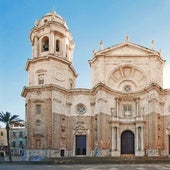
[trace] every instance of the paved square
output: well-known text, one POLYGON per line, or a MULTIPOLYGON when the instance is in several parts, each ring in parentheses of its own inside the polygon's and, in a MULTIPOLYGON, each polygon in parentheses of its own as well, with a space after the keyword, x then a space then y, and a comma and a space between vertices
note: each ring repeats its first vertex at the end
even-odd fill
POLYGON ((0 166, 0 170, 170 170, 170 165, 168 164, 119 164, 113 164, 95 165, 11 165, 7 164, 5 165, 1 164, 0 166))

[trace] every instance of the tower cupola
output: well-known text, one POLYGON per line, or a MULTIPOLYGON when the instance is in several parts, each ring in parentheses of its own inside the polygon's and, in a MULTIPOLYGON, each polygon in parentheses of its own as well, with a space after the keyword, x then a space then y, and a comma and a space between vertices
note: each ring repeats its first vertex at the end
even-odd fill
POLYGON ((38 21, 35 22, 35 26, 32 29, 30 33, 30 38, 32 45, 32 58, 27 61, 26 68, 28 72, 29 78, 29 86, 41 86, 54 84, 67 89, 74 88, 75 84, 76 77, 78 76, 73 67, 72 64, 74 45, 71 34, 64 19, 54 11, 47 14, 38 21))
POLYGON ((32 45, 32 54, 33 58, 42 57, 50 55, 57 57, 59 57, 70 62, 72 62, 73 57, 74 43, 72 39, 72 35, 70 33, 67 25, 64 19, 54 11, 50 13, 48 13, 38 21, 35 21, 35 25, 32 29, 30 34, 30 38, 32 45))

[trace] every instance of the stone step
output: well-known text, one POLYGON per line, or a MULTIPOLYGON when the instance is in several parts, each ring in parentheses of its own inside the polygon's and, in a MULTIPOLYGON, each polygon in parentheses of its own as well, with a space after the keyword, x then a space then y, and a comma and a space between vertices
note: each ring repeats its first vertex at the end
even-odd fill
POLYGON ((111 163, 123 164, 126 163, 159 163, 170 163, 170 157, 135 157, 132 155, 127 157, 124 155, 125 156, 117 157, 72 157, 54 158, 47 158, 43 161, 45 161, 58 164, 94 164, 111 163))

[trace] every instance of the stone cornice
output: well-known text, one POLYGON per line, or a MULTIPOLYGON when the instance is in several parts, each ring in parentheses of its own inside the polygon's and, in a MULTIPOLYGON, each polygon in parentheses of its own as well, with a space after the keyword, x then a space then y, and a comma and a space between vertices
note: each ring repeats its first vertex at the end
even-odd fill
MULTIPOLYGON (((39 27, 35 26, 31 29, 30 36, 30 40, 32 43, 34 36, 38 33, 36 32, 40 32, 40 31, 45 29, 47 26, 48 28, 52 26, 58 27, 58 26, 64 29, 63 30, 63 31, 68 32, 69 32, 68 28, 66 28, 63 24, 59 23, 57 23, 54 21, 49 21, 48 23, 43 25, 39 27)), ((63 35, 64 37, 64 33, 62 33, 63 35)), ((49 30, 51 31, 50 28, 49 30)), ((54 31, 56 30, 55 28, 54 31)))
POLYGON ((50 91, 55 90, 59 91, 63 93, 67 93, 68 95, 73 94, 85 94, 90 95, 92 91, 89 89, 82 88, 80 89, 81 88, 75 89, 66 89, 60 86, 53 84, 48 84, 50 85, 34 86, 26 87, 26 85, 23 89, 21 95, 22 97, 26 97, 28 92, 43 91, 50 91))
POLYGON ((92 91, 96 91, 96 92, 100 90, 103 90, 109 93, 110 94, 116 95, 117 97, 122 96, 139 96, 145 94, 146 94, 150 91, 154 89, 155 90, 160 94, 162 95, 166 95, 169 91, 170 94, 170 89, 168 90, 169 89, 164 89, 160 87, 157 83, 152 83, 148 86, 145 88, 138 91, 128 93, 126 92, 122 93, 124 92, 114 90, 109 87, 103 83, 101 82, 97 84, 92 90, 92 91))
POLYGON ((28 92, 43 91, 51 91, 55 90, 59 91, 68 95, 80 95, 78 94, 85 95, 91 95, 93 96, 98 93, 97 92, 101 90, 106 92, 109 94, 113 95, 117 97, 132 97, 133 95, 133 98, 137 97, 141 95, 147 94, 150 91, 154 89, 155 90, 161 95, 165 95, 170 94, 170 89, 162 89, 158 84, 154 83, 151 84, 142 90, 134 92, 128 93, 122 93, 121 91, 117 91, 112 89, 101 82, 96 85, 96 86, 91 89, 80 88, 70 89, 66 89, 60 86, 53 84, 46 85, 40 86, 35 86, 27 87, 25 86, 22 91, 21 95, 22 97, 26 97, 28 92))
POLYGON ((28 71, 30 66, 30 64, 42 61, 46 61, 53 60, 61 62, 68 65, 69 67, 73 72, 75 77, 79 76, 78 75, 75 70, 74 67, 73 67, 71 62, 60 57, 59 57, 49 54, 49 55, 41 57, 39 57, 32 59, 28 59, 26 65, 25 70, 28 71))

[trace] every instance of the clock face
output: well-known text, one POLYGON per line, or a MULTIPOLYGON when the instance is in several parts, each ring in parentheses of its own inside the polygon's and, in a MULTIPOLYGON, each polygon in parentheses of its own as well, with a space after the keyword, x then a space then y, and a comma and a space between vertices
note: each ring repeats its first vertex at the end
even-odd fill
POLYGON ((83 104, 80 103, 76 105, 76 113, 80 114, 84 114, 86 111, 86 106, 83 104))
POLYGON ((65 77, 63 73, 59 72, 56 73, 56 78, 57 80, 62 82, 65 81, 65 77))

